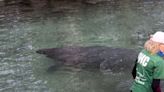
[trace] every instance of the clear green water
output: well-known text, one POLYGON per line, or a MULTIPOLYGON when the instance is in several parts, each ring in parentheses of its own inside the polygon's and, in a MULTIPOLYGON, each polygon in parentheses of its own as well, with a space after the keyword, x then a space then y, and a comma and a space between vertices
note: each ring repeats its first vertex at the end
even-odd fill
POLYGON ((0 84, 0 91, 3 92, 128 92, 129 88, 131 84, 132 80, 130 73, 126 74, 122 73, 113 74, 113 73, 104 74, 98 71, 89 71, 79 70, 67 67, 60 67, 57 71, 50 73, 46 71, 48 67, 54 64, 54 61, 43 56, 35 53, 36 50, 42 48, 62 47, 67 46, 93 46, 97 45, 117 47, 132 48, 139 50, 141 49, 144 42, 152 32, 153 33, 158 30, 163 31, 164 23, 164 2, 160 1, 154 2, 148 0, 144 2, 140 1, 121 0, 117 1, 111 1, 103 3, 98 3, 95 5, 89 5, 77 3, 70 3, 59 6, 65 8, 58 8, 64 11, 56 13, 55 14, 56 8, 54 3, 54 8, 43 8, 33 7, 35 11, 22 12, 20 7, 12 5, 14 6, 1 7, 0 16, 0 84))

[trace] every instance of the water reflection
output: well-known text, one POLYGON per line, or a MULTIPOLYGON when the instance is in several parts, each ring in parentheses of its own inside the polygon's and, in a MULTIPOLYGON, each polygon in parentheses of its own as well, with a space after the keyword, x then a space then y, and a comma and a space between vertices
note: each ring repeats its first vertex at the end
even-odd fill
POLYGON ((1 6, 0 15, 0 63, 0 91, 5 92, 55 92, 53 91, 62 92, 85 92, 127 92, 130 85, 131 84, 130 75, 125 74, 121 73, 115 74, 103 74, 97 71, 79 71, 75 69, 64 67, 55 72, 51 73, 46 72, 48 67, 54 64, 54 61, 53 61, 35 53, 36 50, 42 48, 60 47, 69 46, 93 46, 98 45, 120 47, 130 48, 141 49, 144 41, 150 34, 154 32, 159 30, 163 31, 164 23, 163 11, 164 7, 164 1, 148 0, 143 1, 137 0, 109 0, 101 2, 98 0, 96 2, 93 0, 77 1, 73 1, 64 0, 60 1, 42 0, 43 1, 38 0, 32 1, 29 4, 24 2, 17 4, 10 4, 6 6, 1 6))

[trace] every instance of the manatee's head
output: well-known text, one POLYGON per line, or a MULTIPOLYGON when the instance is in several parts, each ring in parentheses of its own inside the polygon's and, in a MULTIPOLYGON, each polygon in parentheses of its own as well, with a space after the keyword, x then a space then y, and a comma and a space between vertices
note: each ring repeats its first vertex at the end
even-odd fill
POLYGON ((132 58, 126 58, 123 57, 119 58, 115 58, 104 61, 100 64, 100 70, 104 71, 109 70, 111 70, 113 72, 118 72, 116 73, 121 72, 127 72, 131 71, 133 66, 134 66, 135 60, 130 59, 132 58))

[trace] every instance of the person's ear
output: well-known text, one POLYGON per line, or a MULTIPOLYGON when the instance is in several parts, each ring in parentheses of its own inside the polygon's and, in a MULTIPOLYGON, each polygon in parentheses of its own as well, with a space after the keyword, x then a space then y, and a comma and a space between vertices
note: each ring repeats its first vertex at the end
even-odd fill
POLYGON ((164 52, 164 45, 160 45, 160 51, 164 52))

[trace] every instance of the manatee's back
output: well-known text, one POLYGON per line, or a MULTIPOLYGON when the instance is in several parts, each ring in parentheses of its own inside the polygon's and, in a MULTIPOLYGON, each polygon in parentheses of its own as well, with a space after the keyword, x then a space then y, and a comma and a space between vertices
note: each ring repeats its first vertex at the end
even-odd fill
POLYGON ((55 60, 57 60, 64 63, 66 65, 72 65, 79 66, 85 68, 100 68, 105 70, 106 69, 111 69, 111 68, 115 70, 120 70, 121 68, 124 69, 128 67, 132 67, 136 58, 138 53, 135 50, 131 49, 120 48, 116 48, 101 46, 90 46, 88 47, 73 47, 55 48, 45 49, 41 49, 37 51, 36 52, 40 54, 45 54, 46 56, 55 60))
POLYGON ((100 62, 99 58, 100 60, 100 57, 99 56, 101 52, 105 49, 103 46, 103 48, 100 46, 91 46, 89 47, 71 47, 57 48, 41 49, 36 51, 37 53, 46 55, 46 56, 55 60, 60 60, 58 61, 64 62, 70 64, 74 64, 74 65, 76 64, 89 62, 92 63, 98 61, 100 62))

